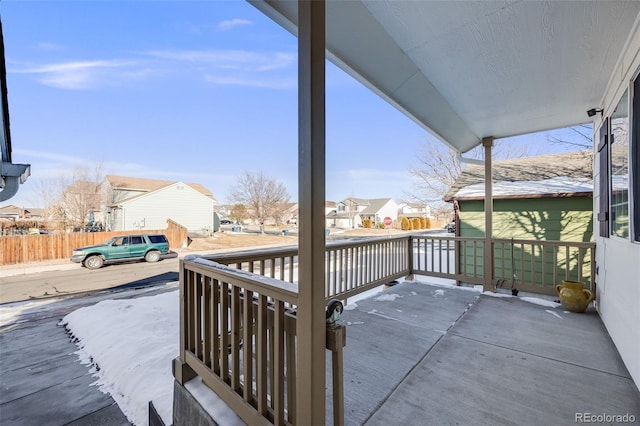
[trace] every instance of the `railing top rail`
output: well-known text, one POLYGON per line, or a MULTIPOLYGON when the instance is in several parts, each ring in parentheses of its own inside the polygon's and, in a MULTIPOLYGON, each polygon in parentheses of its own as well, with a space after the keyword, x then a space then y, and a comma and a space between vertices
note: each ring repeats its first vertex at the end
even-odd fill
POLYGON ((326 244, 326 249, 336 249, 350 247, 354 247, 370 245, 370 244, 384 242, 402 240, 408 240, 410 235, 393 236, 381 237, 364 237, 360 239, 351 239, 344 241, 332 241, 326 244))
POLYGON ((416 239, 428 239, 432 240, 453 241, 483 241, 486 239, 483 237, 463 237, 449 236, 427 235, 411 235, 411 238, 416 239))
MULTIPOLYGON (((298 251, 298 246, 284 246, 279 247, 237 252, 203 255, 201 255, 202 258, 219 263, 230 264, 244 261, 268 259, 277 257, 297 255, 298 251)), ((355 247, 368 245, 375 243, 399 240, 406 240, 410 237, 407 235, 394 237, 385 237, 365 238, 357 240, 339 241, 333 241, 326 243, 326 248, 329 250, 350 247, 355 247)))
POLYGON ((181 269, 185 269, 201 273, 206 276, 221 280, 241 287, 249 291, 253 291, 269 297, 289 303, 294 304, 298 304, 298 284, 286 282, 269 277, 256 274, 246 271, 239 270, 207 259, 196 255, 190 255, 181 260, 181 269))
POLYGON ((282 247, 268 248, 226 253, 202 255, 200 257, 208 260, 220 263, 228 264, 245 261, 267 259, 285 256, 297 255, 298 251, 298 246, 284 246, 282 247))
POLYGON ((595 242, 580 242, 568 241, 546 240, 529 240, 521 239, 499 238, 493 238, 491 241, 501 243, 530 244, 542 245, 561 246, 566 246, 588 248, 593 248, 596 246, 595 242))

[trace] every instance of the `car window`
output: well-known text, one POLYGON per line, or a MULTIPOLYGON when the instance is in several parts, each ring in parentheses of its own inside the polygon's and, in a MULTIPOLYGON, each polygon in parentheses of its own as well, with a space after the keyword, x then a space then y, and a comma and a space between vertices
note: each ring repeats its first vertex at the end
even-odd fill
POLYGON ((142 236, 134 236, 130 237, 130 244, 144 244, 145 242, 142 236))
POLYGON ((167 241, 167 239, 165 235, 149 235, 148 237, 151 242, 154 243, 166 243, 167 241))
POLYGON ((120 237, 116 238, 113 244, 115 246, 119 246, 128 245, 129 243, 129 237, 120 237))

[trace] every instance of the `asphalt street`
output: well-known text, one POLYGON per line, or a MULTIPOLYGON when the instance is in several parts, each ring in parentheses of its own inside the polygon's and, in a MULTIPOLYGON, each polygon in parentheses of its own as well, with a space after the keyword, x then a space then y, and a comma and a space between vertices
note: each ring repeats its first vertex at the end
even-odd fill
POLYGON ((178 281, 178 270, 179 262, 177 258, 168 258, 155 263, 147 263, 143 261, 135 261, 106 265, 102 268, 97 270, 90 270, 77 264, 70 265, 63 270, 34 272, 29 274, 0 277, 0 304, 29 300, 37 298, 62 296, 70 294, 76 294, 89 293, 101 290, 120 288, 132 288, 163 284, 178 281))

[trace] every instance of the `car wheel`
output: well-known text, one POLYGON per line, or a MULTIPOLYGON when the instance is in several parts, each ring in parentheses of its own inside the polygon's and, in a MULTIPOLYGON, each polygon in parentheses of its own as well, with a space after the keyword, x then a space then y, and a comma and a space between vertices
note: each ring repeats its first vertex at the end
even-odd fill
POLYGON ((150 263, 157 262, 160 258, 160 253, 157 251, 149 251, 145 256, 145 260, 150 263))
POLYGON ((84 261, 84 265, 89 269, 97 269, 101 268, 103 264, 103 260, 101 256, 97 255, 93 255, 89 257, 84 261))

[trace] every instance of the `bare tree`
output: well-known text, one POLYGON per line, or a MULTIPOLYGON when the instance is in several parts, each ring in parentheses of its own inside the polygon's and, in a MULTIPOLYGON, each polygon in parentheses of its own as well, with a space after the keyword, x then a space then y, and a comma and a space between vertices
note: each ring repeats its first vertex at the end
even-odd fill
POLYGON ((239 178, 236 186, 231 193, 230 198, 233 202, 245 205, 247 209, 248 216, 262 225, 269 219, 271 219, 278 215, 279 210, 283 204, 289 202, 290 196, 282 183, 278 182, 273 178, 266 175, 261 171, 254 173, 245 170, 239 178))
POLYGON ((102 182, 104 179, 103 166, 101 162, 93 166, 79 166, 65 173, 61 173, 57 178, 42 180, 37 183, 36 190, 48 216, 57 221, 65 228, 69 225, 83 229, 85 224, 90 220, 92 214, 98 214, 93 220, 101 219, 99 214, 106 203, 106 195, 103 190, 102 182))
POLYGON ((247 208, 242 204, 235 204, 232 208, 229 214, 229 217, 233 220, 240 224, 242 224, 243 221, 249 217, 248 215, 247 208))
MULTIPOLYGON (((441 143, 425 142, 419 148, 417 154, 417 164, 408 171, 416 180, 415 190, 407 194, 410 199, 431 204, 436 207, 442 203, 442 198, 457 179, 464 167, 455 151, 441 143)), ((525 144, 517 144, 510 139, 496 141, 492 153, 494 159, 518 158, 528 155, 529 147, 525 144)), ((464 154, 464 158, 483 160, 484 152, 482 147, 478 147, 464 154)))
POLYGON ((573 140, 569 140, 557 137, 553 135, 547 136, 547 141, 551 143, 556 144, 568 145, 577 149, 591 149, 593 146, 592 134, 593 130, 591 124, 584 124, 568 128, 570 131, 576 138, 573 140))

